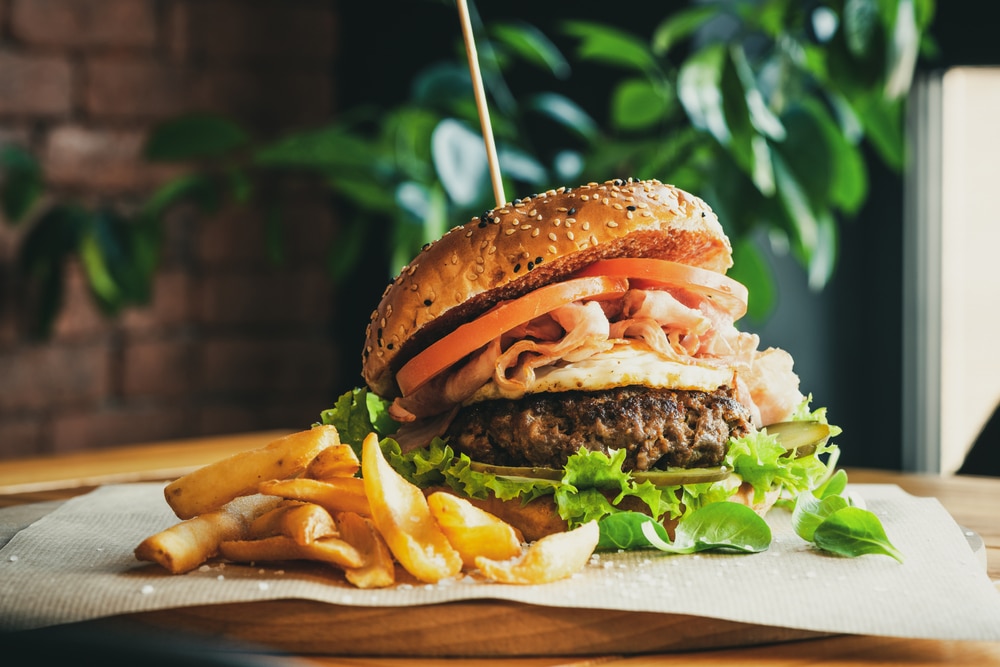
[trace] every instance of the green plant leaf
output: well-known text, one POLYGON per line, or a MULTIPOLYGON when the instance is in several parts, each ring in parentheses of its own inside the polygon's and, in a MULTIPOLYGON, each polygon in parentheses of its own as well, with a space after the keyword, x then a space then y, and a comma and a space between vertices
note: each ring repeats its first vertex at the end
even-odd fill
POLYGON ((564 79, 570 75, 570 64, 558 48, 547 36, 534 26, 524 22, 514 22, 510 23, 500 23, 492 26, 490 33, 497 42, 506 46, 527 61, 545 69, 558 79, 564 79))
POLYGON ((489 182, 488 166, 485 147, 482 136, 471 130, 458 120, 446 118, 439 123, 432 136, 432 153, 435 169, 449 197, 460 206, 469 206, 477 201, 489 182))
POLYGON ((473 90, 468 66, 455 62, 445 62, 434 64, 423 69, 415 77, 411 85, 412 93, 412 103, 417 106, 448 111, 454 111, 453 101, 472 99, 473 90))
POLYGON ((785 211, 794 236, 794 250, 803 263, 808 266, 820 240, 820 223, 810 203, 809 198, 795 174, 787 165, 782 157, 777 154, 773 155, 778 197, 785 211))
POLYGON ((850 53, 857 57, 861 57, 866 55, 876 29, 878 21, 878 11, 877 0, 845 0, 842 16, 842 23, 847 47, 850 53))
POLYGON ((648 129, 664 121, 672 101, 669 90, 643 78, 630 78, 621 82, 615 87, 611 101, 611 124, 618 129, 627 131, 648 129))
POLYGON ((889 99, 899 99, 909 90, 920 47, 920 31, 917 24, 916 12, 913 0, 897 0, 895 16, 892 22, 886 57, 885 94, 889 99))
POLYGON ((536 111, 555 121, 584 139, 589 140, 595 139, 599 131, 598 125, 592 117, 581 107, 576 102, 562 94, 551 92, 545 92, 529 96, 524 103, 525 108, 536 111))
POLYGON ((777 141, 784 141, 786 134, 785 130, 779 117, 769 108, 744 51, 741 45, 737 44, 730 47, 730 56, 744 91, 744 95, 751 124, 759 133, 768 138, 777 141))
POLYGON ((56 205, 45 211, 27 232, 20 246, 18 257, 19 272, 26 278, 28 288, 26 296, 29 307, 29 334, 35 338, 44 338, 49 335, 61 305, 64 292, 65 265, 67 258, 79 248, 82 232, 87 220, 87 213, 77 206, 65 205, 56 205))
POLYGON ((691 122, 696 128, 707 131, 722 145, 728 145, 730 140, 730 130, 727 123, 721 90, 722 73, 726 58, 725 46, 720 45, 712 45, 702 49, 687 59, 679 70, 677 85, 678 96, 691 122))
POLYGON ((44 188, 42 170, 36 159, 27 151, 15 145, 4 145, 0 151, 0 174, 2 178, 0 185, 0 206, 7 221, 12 224, 18 223, 26 216, 42 195, 44 188))
POLYGON ((584 59, 641 71, 654 71, 657 67, 655 59, 646 44, 639 38, 623 30, 599 23, 583 21, 569 21, 564 24, 564 32, 581 40, 577 50, 578 56, 584 59))
POLYGON ((690 36, 708 21, 719 16, 720 12, 718 6, 696 6, 686 8, 672 13, 669 17, 660 23, 654 31, 651 42, 653 53, 658 56, 662 56, 679 43, 690 36))
POLYGON ((150 161, 170 162, 222 157, 247 146, 250 141, 250 136, 245 129, 233 120, 222 116, 209 114, 190 114, 168 120, 154 127, 149 136, 144 151, 145 157, 150 161))
POLYGON ((253 163, 258 166, 274 168, 308 168, 320 170, 337 169, 371 169, 374 157, 377 153, 368 141, 349 127, 331 125, 317 130, 294 134, 255 150, 252 156, 253 163))
POLYGON ((733 266, 728 273, 732 277, 746 286, 750 295, 748 306, 748 316, 754 320, 761 322, 765 321, 776 305, 776 288, 774 276, 760 250, 750 239, 740 238, 733 241, 733 266))

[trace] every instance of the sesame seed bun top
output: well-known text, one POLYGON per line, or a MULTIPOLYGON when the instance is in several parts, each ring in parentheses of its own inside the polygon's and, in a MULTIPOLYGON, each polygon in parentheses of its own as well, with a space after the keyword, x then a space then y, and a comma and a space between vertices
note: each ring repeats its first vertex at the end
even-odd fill
POLYGON ((655 180, 617 180, 552 190, 501 206, 451 230, 435 243, 428 244, 386 289, 376 310, 372 313, 362 357, 364 379, 373 391, 387 398, 399 395, 394 374, 406 361, 440 337, 499 303, 565 278, 597 260, 618 257, 648 257, 672 260, 724 273, 732 265, 731 246, 714 212, 698 197, 655 180))

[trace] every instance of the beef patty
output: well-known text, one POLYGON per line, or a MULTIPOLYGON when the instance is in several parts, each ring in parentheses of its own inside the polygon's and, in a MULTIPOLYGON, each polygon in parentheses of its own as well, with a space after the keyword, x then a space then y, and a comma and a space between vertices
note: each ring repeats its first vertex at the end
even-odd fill
POLYGON ((668 467, 707 467, 722 464, 730 437, 746 436, 752 429, 752 419, 747 409, 734 398, 730 388, 721 387, 714 392, 656 389, 634 386, 592 392, 576 391, 528 395, 516 401, 487 401, 462 408, 446 433, 452 447, 477 461, 496 465, 560 467, 582 447, 592 451, 626 450, 624 470, 643 470, 668 467))

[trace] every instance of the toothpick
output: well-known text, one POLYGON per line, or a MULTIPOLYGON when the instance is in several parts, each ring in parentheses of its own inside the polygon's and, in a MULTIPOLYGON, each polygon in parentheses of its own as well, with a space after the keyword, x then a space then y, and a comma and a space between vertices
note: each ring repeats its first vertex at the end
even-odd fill
POLYGON ((480 118, 481 128, 486 149, 488 163, 497 207, 503 206, 506 202, 491 122, 482 77, 480 70, 477 51, 466 0, 457 0, 459 13, 478 113, 480 118))

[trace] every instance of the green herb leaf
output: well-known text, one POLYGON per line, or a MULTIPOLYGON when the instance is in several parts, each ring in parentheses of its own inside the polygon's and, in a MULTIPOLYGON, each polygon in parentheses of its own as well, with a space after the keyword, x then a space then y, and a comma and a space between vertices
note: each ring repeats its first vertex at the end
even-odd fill
POLYGON ((772 536, 770 528, 766 521, 750 507, 736 502, 716 502, 705 505, 685 516, 679 521, 675 533, 674 548, 683 548, 690 552, 710 550, 728 550, 746 553, 757 553, 765 550, 770 546, 772 536))
POLYGON ((817 528, 831 515, 837 511, 849 506, 848 500, 844 497, 839 495, 830 495, 820 498, 810 491, 805 491, 797 495, 795 504, 792 514, 792 526, 798 536, 807 541, 814 542, 814 535, 817 528))
POLYGON ((750 508, 743 504, 723 501, 708 504, 688 514, 678 522, 672 544, 663 525, 644 514, 636 512, 620 512, 604 517, 599 523, 601 535, 598 545, 599 549, 614 549, 653 548, 672 554, 686 554, 715 550, 755 553, 766 550, 771 544, 771 531, 766 521, 750 508))
POLYGON ((387 413, 387 403, 364 388, 356 388, 341 395, 333 407, 322 412, 320 418, 320 424, 336 426, 342 443, 348 444, 360 455, 363 441, 369 433, 375 432, 382 437, 386 432, 395 432, 395 427, 387 413))
POLYGON ((868 510, 849 506, 838 510, 826 518, 815 530, 813 537, 815 544, 822 549, 840 555, 852 557, 868 554, 883 554, 893 558, 899 562, 903 562, 903 555, 889 540, 877 516, 868 510))

